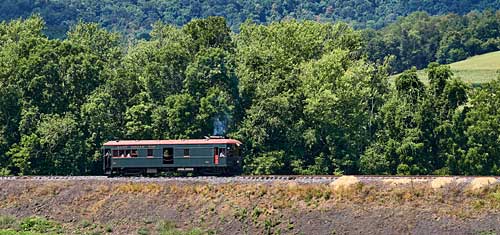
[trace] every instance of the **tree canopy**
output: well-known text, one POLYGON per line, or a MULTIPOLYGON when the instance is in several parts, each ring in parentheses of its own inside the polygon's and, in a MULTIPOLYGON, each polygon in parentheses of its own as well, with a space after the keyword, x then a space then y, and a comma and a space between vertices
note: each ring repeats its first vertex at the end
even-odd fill
POLYGON ((380 28, 395 21, 399 16, 406 16, 416 11, 425 11, 433 15, 441 15, 452 13, 463 15, 475 10, 482 11, 489 8, 496 9, 500 6, 499 0, 454 1, 450 0, 428 0, 424 1, 410 0, 385 1, 367 0, 321 0, 309 1, 289 0, 285 1, 267 0, 210 0, 206 1, 180 0, 103 0, 99 1, 81 0, 4 0, 0 5, 0 20, 11 20, 20 17, 27 17, 36 12, 46 19, 48 26, 48 34, 58 37, 64 36, 66 29, 80 20, 99 23, 109 30, 114 30, 140 38, 147 37, 152 24, 159 21, 178 26, 184 25, 194 19, 203 18, 210 16, 222 16, 226 18, 230 28, 237 31, 244 22, 249 19, 257 23, 264 24, 291 18, 302 20, 311 20, 330 23, 338 21, 348 22, 358 27, 380 28))

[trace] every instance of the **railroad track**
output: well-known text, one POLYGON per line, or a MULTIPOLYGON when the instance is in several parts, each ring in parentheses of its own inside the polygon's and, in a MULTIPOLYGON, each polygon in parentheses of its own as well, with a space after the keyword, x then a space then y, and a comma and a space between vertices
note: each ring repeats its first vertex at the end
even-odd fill
MULTIPOLYGON (((121 182, 198 182, 218 184, 221 183, 264 183, 287 182, 293 182, 307 184, 329 184, 340 178, 340 176, 326 175, 251 175, 249 176, 240 176, 226 177, 208 176, 186 177, 115 177, 111 178, 104 176, 18 176, 0 177, 0 182, 3 181, 98 181, 121 182)), ((462 182, 469 182, 476 178, 475 176, 389 176, 367 175, 362 175, 358 176, 353 176, 360 182, 366 183, 375 182, 383 182, 387 181, 392 182, 406 181, 413 182, 425 182, 434 180, 440 178, 449 177, 462 182)), ((491 176, 497 181, 495 182, 500 183, 500 176, 491 176)))

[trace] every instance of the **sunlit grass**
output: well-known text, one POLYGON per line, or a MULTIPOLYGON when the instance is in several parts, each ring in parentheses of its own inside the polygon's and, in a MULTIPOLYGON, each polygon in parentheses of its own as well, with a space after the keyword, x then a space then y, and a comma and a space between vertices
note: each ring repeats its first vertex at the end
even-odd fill
MULTIPOLYGON (((451 69, 455 76, 470 84, 479 84, 488 82, 500 76, 500 51, 499 51, 471 57, 465 60, 457 62, 450 64, 451 69)), ((424 83, 428 84, 427 70, 423 69, 417 71, 418 76, 424 83)), ((392 82, 399 74, 389 77, 392 82)))

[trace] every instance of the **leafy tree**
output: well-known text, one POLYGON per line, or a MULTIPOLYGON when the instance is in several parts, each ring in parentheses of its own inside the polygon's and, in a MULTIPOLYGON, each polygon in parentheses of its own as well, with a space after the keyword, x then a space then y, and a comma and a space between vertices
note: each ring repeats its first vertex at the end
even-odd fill
POLYGON ((14 145, 7 154, 12 157, 12 161, 15 167, 19 169, 19 174, 54 174, 58 175, 79 174, 85 173, 88 163, 83 156, 83 146, 82 139, 80 135, 78 126, 74 118, 70 115, 63 117, 57 115, 44 115, 41 120, 34 133, 22 136, 19 144, 14 145))
MULTIPOLYGON (((393 174, 393 167, 390 160, 396 157, 388 155, 391 153, 395 154, 394 146, 386 147, 384 143, 375 142, 361 155, 359 164, 360 168, 360 172, 363 174, 379 175, 386 174, 393 174)), ((390 142, 386 144, 390 144, 394 142, 390 142)))
POLYGON ((185 90, 194 96, 200 98, 206 96, 210 88, 215 88, 229 93, 232 97, 234 103, 238 98, 238 81, 235 72, 235 62, 232 54, 219 48, 210 48, 198 53, 186 69, 186 77, 184 81, 185 90))
MULTIPOLYGON (((320 120, 315 120, 316 109, 328 109, 337 107, 322 107, 322 101, 329 99, 320 99, 322 88, 325 96, 334 89, 339 89, 350 82, 358 82, 355 77, 346 76, 343 82, 335 82, 335 76, 341 76, 350 64, 357 64, 351 61, 356 58, 356 53, 360 46, 359 35, 345 24, 325 25, 309 22, 300 23, 295 21, 290 21, 263 26, 248 24, 242 27, 238 43, 238 73, 240 80, 240 91, 246 115, 238 131, 238 136, 242 138, 249 148, 246 161, 248 173, 254 171, 253 167, 259 168, 260 164, 266 163, 256 161, 263 153, 285 150, 284 164, 279 170, 302 172, 310 165, 320 162, 327 164, 327 171, 331 172, 336 168, 348 169, 357 162, 354 156, 349 154, 347 143, 332 143, 337 139, 322 133, 322 128, 335 128, 330 122, 335 118, 334 114, 324 110, 320 120), (321 152, 327 160, 314 160, 321 152), (318 74, 322 76, 322 80, 314 80, 318 74), (297 168, 297 162, 302 162, 302 166, 297 168), (323 57, 320 63, 313 62, 323 57), (313 149, 321 144, 323 148, 313 149), (320 69, 324 65, 324 70, 320 69)), ((361 66, 351 71, 355 74, 361 66)), ((325 169, 323 165, 318 169, 325 169)))
POLYGON ((155 103, 162 103, 167 96, 181 93, 183 86, 184 72, 190 60, 190 55, 186 43, 190 41, 181 30, 176 28, 158 23, 151 33, 151 41, 142 41, 127 54, 124 60, 124 68, 127 72, 127 74, 140 82, 140 90, 134 91, 139 94, 141 90, 145 90, 155 103))
POLYGON ((192 40, 192 43, 190 47, 193 54, 195 54, 200 51, 204 49, 213 48, 218 48, 222 49, 226 51, 230 51, 234 48, 234 44, 231 38, 231 31, 227 25, 225 18, 221 17, 210 16, 204 19, 195 19, 184 25, 182 29, 184 33, 190 36, 192 40))
POLYGON ((371 84, 374 68, 367 65, 362 61, 353 61, 350 57, 348 51, 337 50, 325 55, 319 60, 305 65, 300 76, 304 101, 304 120, 307 126, 304 137, 307 153, 314 162, 313 166, 317 167, 317 161, 327 165, 319 168, 328 167, 328 172, 313 172, 318 174, 323 173, 331 173, 336 169, 350 174, 357 172, 357 163, 358 157, 369 143, 370 137, 370 108, 371 84), (318 158, 320 154, 327 158, 320 162, 318 158))
POLYGON ((185 90, 194 97, 199 104, 200 111, 196 118, 203 134, 217 134, 222 135, 227 134, 233 128, 236 121, 241 120, 241 113, 236 113, 236 109, 239 105, 238 82, 235 72, 235 67, 234 56, 230 53, 219 48, 210 48, 199 52, 195 57, 186 70, 186 78, 184 81, 185 90))
POLYGON ((384 127, 376 135, 378 140, 372 143, 360 159, 360 172, 367 173, 430 174, 451 174, 457 172, 458 160, 463 152, 461 143, 464 143, 463 136, 464 116, 465 112, 463 108, 468 99, 468 86, 457 79, 452 79, 452 74, 448 66, 443 66, 433 63, 427 69, 430 84, 428 88, 419 80, 415 70, 406 71, 395 80, 396 90, 381 110, 384 115, 384 127))
POLYGON ((159 106, 153 111, 152 118, 152 122, 155 138, 171 139, 190 138, 199 135, 200 129, 196 124, 197 103, 193 97, 188 94, 178 94, 176 95, 172 95, 166 98, 164 104, 159 106))
POLYGON ((368 147, 361 158, 360 167, 360 171, 366 173, 373 173, 378 169, 383 171, 379 173, 418 174, 423 174, 427 173, 427 164, 426 160, 422 158, 424 155, 424 146, 422 142, 422 133, 420 129, 420 106, 424 99, 425 95, 425 85, 419 80, 415 69, 405 72, 396 79, 395 84, 396 89, 388 100, 381 109, 383 116, 383 128, 376 134, 377 140, 368 147), (368 165, 368 163, 374 163, 375 165, 368 165))
POLYGON ((96 23, 86 23, 80 22, 72 28, 68 33, 67 37, 69 42, 77 44, 84 49, 86 53, 89 53, 98 57, 97 65, 102 66, 106 63, 116 64, 121 59, 122 53, 121 54, 120 35, 117 33, 111 33, 106 30, 96 23))
POLYGON ((151 103, 142 103, 135 105, 128 108, 125 114, 125 127, 126 131, 125 136, 128 139, 151 139, 152 135, 151 116, 152 110, 153 108, 151 103))
POLYGON ((9 148, 19 140, 19 126, 21 107, 18 98, 18 94, 13 86, 4 86, 0 84, 0 171, 5 172, 9 172, 8 168, 12 164, 5 154, 9 148))
POLYGON ((450 32, 446 32, 442 39, 441 38, 440 46, 436 54, 437 61, 443 64, 451 63, 457 61, 462 60, 467 58, 469 54, 465 51, 464 46, 462 41, 465 37, 462 32, 452 31, 450 32))
MULTIPOLYGON (((79 120, 81 121, 82 131, 86 137, 85 142, 86 149, 85 156, 93 160, 91 162, 99 162, 102 157, 100 149, 105 141, 120 139, 124 137, 125 116, 124 111, 118 101, 118 99, 109 92, 102 88, 98 88, 89 96, 81 108, 79 120)), ((92 173, 99 172, 101 168, 102 164, 96 164, 89 166, 92 170, 92 173)))
POLYGON ((199 111, 196 117, 198 125, 201 129, 201 134, 226 135, 235 128, 234 120, 235 114, 235 108, 234 99, 226 92, 215 87, 209 90, 207 96, 203 97, 199 102, 199 111))
POLYGON ((490 174, 494 175, 499 174, 500 158, 500 151, 498 143, 500 139, 500 129, 499 124, 500 116, 498 110, 498 106, 500 102, 500 80, 497 79, 476 92, 474 94, 471 100, 471 109, 467 113, 465 121, 467 125, 465 132, 467 139, 467 151, 463 157, 459 162, 459 167, 464 175, 485 175, 490 174))
POLYGON ((270 152, 266 152, 258 155, 255 161, 253 161, 248 165, 244 167, 247 168, 247 171, 251 171, 250 173, 258 175, 262 175, 277 174, 284 173, 287 171, 284 171, 285 153, 284 151, 272 151, 270 152))

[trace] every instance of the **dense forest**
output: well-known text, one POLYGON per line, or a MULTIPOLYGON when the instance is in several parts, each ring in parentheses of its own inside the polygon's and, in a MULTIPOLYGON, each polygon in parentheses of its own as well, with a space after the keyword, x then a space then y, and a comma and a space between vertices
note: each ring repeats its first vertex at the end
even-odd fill
POLYGON ((3 0, 0 4, 0 20, 11 20, 20 17, 27 17, 37 12, 47 21, 49 37, 64 37, 65 33, 69 28, 80 20, 99 23, 109 30, 115 30, 134 37, 147 37, 152 26, 157 20, 170 24, 181 26, 196 18, 205 18, 209 16, 222 16, 226 18, 231 29, 237 32, 242 23, 249 19, 256 23, 268 23, 291 18, 302 20, 312 20, 322 22, 332 22, 341 21, 348 22, 357 27, 380 28, 394 21, 400 16, 406 16, 416 11, 425 11, 432 15, 441 15, 451 13, 463 15, 475 10, 500 9, 500 0, 483 0, 465 1, 443 0, 393 0, 389 1, 371 0, 317 0, 309 1, 289 0, 285 1, 267 0, 213 0, 205 1, 183 0, 103 0, 99 1, 78 0, 3 0))
MULTIPOLYGON (((79 23, 71 28, 63 40, 46 37, 44 20, 39 16, 0 23, 0 174, 100 174, 101 158, 99 150, 104 141, 116 139, 150 139, 201 138, 205 135, 216 133, 239 139, 245 144, 245 172, 259 174, 476 174, 500 174, 500 79, 474 88, 455 77, 447 66, 432 62, 443 52, 442 59, 454 58, 438 49, 424 50, 427 71, 430 82, 426 84, 419 80, 414 69, 405 70, 392 84, 387 77, 395 61, 413 61, 420 46, 437 40, 409 40, 395 34, 397 30, 409 30, 407 36, 430 35, 428 25, 443 26, 442 20, 451 17, 464 24, 455 24, 457 32, 467 34, 468 30, 481 29, 483 21, 499 26, 499 13, 487 12, 464 16, 431 17, 423 13, 415 13, 379 31, 358 31, 345 23, 287 20, 264 25, 251 22, 242 23, 238 34, 234 34, 223 16, 192 20, 181 27, 157 22, 145 39, 124 45, 119 34, 111 32, 95 23, 79 23), (392 36, 395 42, 385 47, 399 48, 398 52, 374 55, 377 47, 389 42, 392 36), (366 32, 376 34, 368 41, 366 32), (394 32, 390 37, 383 31, 394 32)), ((498 48, 498 28, 484 31, 488 35, 472 33, 471 37, 478 37, 480 47, 490 42, 498 48)), ((461 49, 472 55, 470 48, 451 43, 448 52, 461 49)), ((447 44, 441 37, 438 46, 447 44)))
POLYGON ((363 33, 366 43, 365 51, 370 61, 381 63, 387 55, 396 55, 396 60, 392 61, 390 73, 398 73, 415 66, 420 69, 425 67, 431 62, 450 63, 475 55, 498 50, 500 46, 500 14, 488 9, 500 10, 500 0, 453 1, 447 0, 428 0, 424 1, 406 0, 389 1, 361 0, 270 1, 215 0, 201 1, 156 0, 152 1, 136 0, 109 0, 99 1, 77 0, 5 0, 0 3, 0 20, 8 21, 37 14, 43 17, 47 25, 43 32, 50 38, 65 38, 70 27, 80 22, 96 22, 110 32, 119 32, 122 43, 133 45, 140 39, 149 39, 153 25, 158 21, 171 25, 182 26, 194 19, 212 16, 224 16, 232 32, 240 32, 240 26, 247 20, 257 24, 265 24, 288 19, 309 20, 326 23, 347 22, 356 29, 365 29, 363 33))

